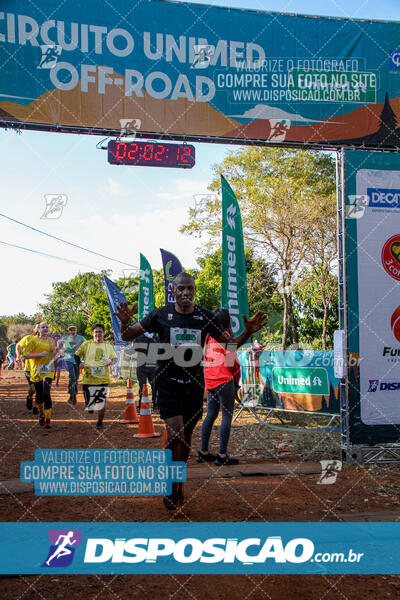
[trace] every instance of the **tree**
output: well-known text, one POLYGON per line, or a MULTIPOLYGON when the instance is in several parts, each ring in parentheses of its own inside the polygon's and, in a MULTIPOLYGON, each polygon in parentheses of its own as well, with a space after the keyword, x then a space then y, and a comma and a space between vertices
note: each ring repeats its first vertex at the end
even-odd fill
POLYGON ((17 314, 19 315, 0 316, 0 340, 3 345, 18 341, 27 334, 32 333, 33 324, 41 320, 41 316, 37 314, 33 316, 29 316, 22 313, 17 314))
POLYGON ((33 328, 33 324, 13 323, 7 327, 7 339, 11 342, 17 342, 27 335, 32 334, 33 328))
MULTIPOLYGON (((271 299, 276 289, 276 283, 272 269, 263 259, 255 257, 254 252, 251 248, 245 248, 245 254, 248 294, 249 298, 249 309, 250 315, 260 310, 264 310, 271 318, 271 323, 274 319, 275 314, 281 308, 271 304, 271 299)), ((219 248, 207 256, 202 256, 197 259, 200 268, 196 280, 196 303, 212 310, 213 310, 221 305, 222 261, 222 250, 219 248)))
POLYGON ((299 323, 299 333, 304 341, 310 344, 314 347, 326 350, 328 346, 333 348, 333 333, 338 327, 338 285, 337 276, 331 273, 324 277, 324 288, 322 291, 321 284, 313 269, 303 273, 294 286, 293 291, 293 299, 294 307, 299 323), (324 294, 325 301, 321 300, 324 294))
POLYGON ((221 284, 222 280, 221 271, 222 255, 221 248, 220 248, 207 256, 202 256, 196 259, 200 268, 199 273, 196 279, 196 303, 209 309, 213 310, 221 305, 221 284))
POLYGON ((310 212, 310 226, 309 235, 306 242, 306 247, 304 257, 305 262, 311 269, 311 276, 318 285, 318 292, 317 296, 323 307, 322 332, 321 331, 322 345, 322 349, 326 350, 328 316, 332 313, 332 302, 335 297, 337 304, 337 278, 331 273, 337 262, 336 210, 334 196, 325 196, 319 197, 319 202, 317 208, 310 212))
MULTIPOLYGON (((221 165, 213 165, 215 177, 208 189, 220 191, 220 174, 224 174, 236 194, 241 210, 245 242, 275 266, 280 285, 284 310, 283 319, 282 348, 287 347, 289 326, 293 344, 299 344, 298 329, 292 303, 292 286, 299 270, 305 259, 307 244, 312 237, 321 198, 331 198, 335 187, 335 167, 332 155, 308 151, 277 148, 264 148, 250 147, 231 152, 221 165)), ((200 211, 189 209, 189 222, 180 228, 183 233, 200 236, 206 232, 211 236, 207 248, 214 248, 221 236, 221 199, 210 195, 200 211)))
MULTIPOLYGON (((75 324, 80 334, 91 336, 91 323, 102 322, 105 326, 107 337, 113 337, 109 307, 103 279, 104 275, 110 275, 106 270, 99 273, 80 273, 69 281, 52 283, 53 293, 46 295, 46 303, 40 305, 44 318, 49 324, 54 333, 66 333, 69 324, 75 324)), ((115 281, 121 289, 126 291, 125 295, 129 303, 136 302, 138 295, 138 278, 121 278, 115 281), (131 288, 134 292, 128 292, 131 288)))
POLYGON ((4 346, 8 345, 7 336, 7 327, 4 322, 3 317, 0 317, 0 346, 4 347, 4 346))

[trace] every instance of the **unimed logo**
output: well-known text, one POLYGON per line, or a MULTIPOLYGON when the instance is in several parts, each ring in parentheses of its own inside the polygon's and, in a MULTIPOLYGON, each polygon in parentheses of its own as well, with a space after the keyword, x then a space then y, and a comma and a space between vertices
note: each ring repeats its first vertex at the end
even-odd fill
POLYGON ((233 563, 237 561, 247 565, 266 562, 269 558, 277 563, 291 563, 295 564, 307 562, 314 556, 314 544, 309 538, 294 538, 284 544, 280 536, 271 536, 263 540, 259 538, 248 538, 241 540, 230 538, 210 538, 202 541, 196 538, 184 538, 177 541, 169 538, 117 538, 113 540, 106 538, 88 538, 84 558, 84 563, 104 563, 110 561, 114 563, 155 563, 160 559, 170 558, 179 563, 233 563))
POLYGON ((396 339, 400 342, 400 306, 398 306, 393 313, 391 317, 391 328, 394 335, 396 339))

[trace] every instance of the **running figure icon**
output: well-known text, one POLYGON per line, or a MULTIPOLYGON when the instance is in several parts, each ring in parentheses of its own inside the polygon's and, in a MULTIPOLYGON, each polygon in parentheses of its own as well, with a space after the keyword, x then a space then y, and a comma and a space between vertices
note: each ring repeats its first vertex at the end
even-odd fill
POLYGON ((51 561, 56 558, 60 558, 64 556, 72 554, 72 550, 66 546, 76 544, 77 540, 72 539, 74 535, 74 531, 69 531, 68 534, 63 535, 62 533, 54 544, 58 546, 54 553, 49 557, 45 564, 49 567, 51 561))

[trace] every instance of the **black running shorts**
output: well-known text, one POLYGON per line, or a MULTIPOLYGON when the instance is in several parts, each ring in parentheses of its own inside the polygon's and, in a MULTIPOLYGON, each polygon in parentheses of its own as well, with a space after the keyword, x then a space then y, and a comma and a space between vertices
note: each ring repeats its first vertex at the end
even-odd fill
POLYGON ((157 405, 162 419, 167 419, 175 416, 182 415, 184 423, 194 427, 198 421, 202 418, 204 390, 203 382, 197 382, 181 383, 172 379, 167 380, 158 378, 156 380, 156 389, 157 405))

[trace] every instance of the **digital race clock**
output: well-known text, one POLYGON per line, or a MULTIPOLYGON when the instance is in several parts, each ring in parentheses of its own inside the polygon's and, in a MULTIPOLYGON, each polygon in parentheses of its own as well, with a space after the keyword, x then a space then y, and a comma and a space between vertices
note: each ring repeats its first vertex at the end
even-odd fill
POLYGON ((161 143, 144 142, 138 141, 128 142, 113 140, 108 143, 108 160, 109 164, 126 165, 151 166, 167 167, 192 168, 195 163, 195 150, 194 146, 185 144, 161 143))

